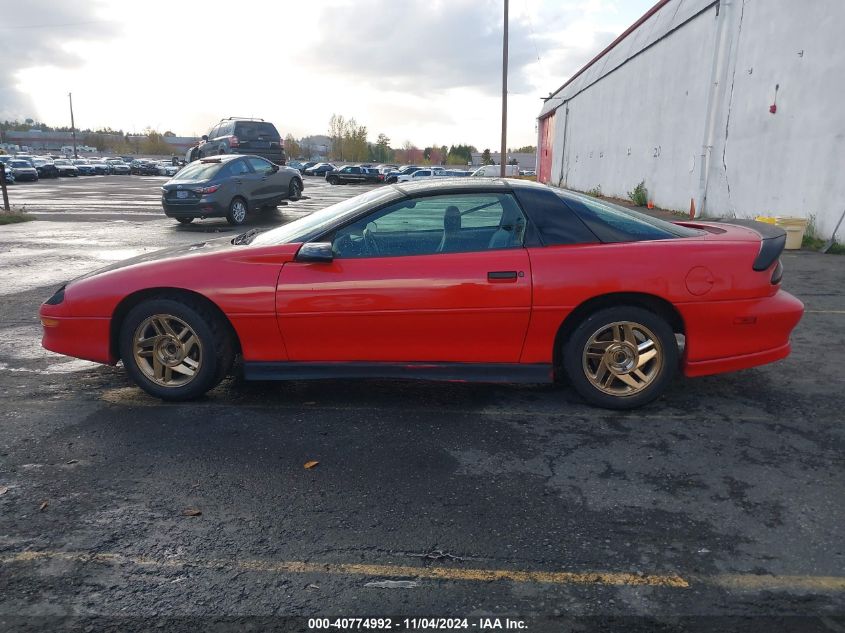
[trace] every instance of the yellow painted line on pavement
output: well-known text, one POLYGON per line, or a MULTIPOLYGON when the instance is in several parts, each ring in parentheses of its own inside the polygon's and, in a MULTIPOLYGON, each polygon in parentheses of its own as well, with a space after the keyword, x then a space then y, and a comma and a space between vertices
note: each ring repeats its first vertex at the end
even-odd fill
POLYGON ((820 592, 845 592, 845 577, 829 576, 783 575, 731 574, 724 574, 711 577, 709 583, 728 589, 752 591, 774 591, 781 590, 820 592))
POLYGON ((504 580, 522 583, 569 585, 649 586, 654 587, 688 588, 689 582, 676 574, 643 574, 619 572, 563 572, 487 569, 471 569, 368 564, 322 563, 295 561, 167 559, 161 560, 107 553, 66 552, 58 551, 25 551, 0 556, 0 564, 9 564, 42 561, 63 561, 83 563, 118 564, 128 564, 169 568, 188 567, 214 569, 226 568, 252 572, 299 574, 304 573, 395 578, 414 578, 478 582, 484 582, 504 580))
POLYGON ((283 561, 224 559, 186 559, 182 558, 156 559, 112 553, 92 553, 76 551, 21 551, 0 556, 0 565, 15 564, 43 561, 58 561, 168 568, 234 569, 247 572, 285 574, 315 574, 393 578, 407 578, 475 582, 505 581, 555 585, 590 585, 662 587, 676 589, 686 589, 692 586, 713 586, 732 591, 785 591, 818 593, 845 592, 845 577, 837 576, 738 574, 698 575, 683 577, 677 574, 647 574, 599 571, 574 572, 415 566, 348 563, 322 563, 298 561, 283 561))

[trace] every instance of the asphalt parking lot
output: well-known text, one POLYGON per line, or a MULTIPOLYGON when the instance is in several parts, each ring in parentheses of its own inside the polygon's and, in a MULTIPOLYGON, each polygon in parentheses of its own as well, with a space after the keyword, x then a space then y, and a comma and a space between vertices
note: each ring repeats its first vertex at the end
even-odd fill
MULTIPOLYGON (((777 364, 723 376, 676 380, 664 398, 634 413, 590 409, 567 387, 344 381, 249 384, 232 377, 198 403, 162 404, 131 385, 121 370, 63 357, 41 350, 37 307, 61 281, 142 252, 240 231, 215 218, 183 226, 164 217, 157 203, 163 177, 110 176, 39 182, 10 188, 11 199, 40 220, 0 228, 0 628, 72 628, 87 618, 118 629, 154 616, 167 630, 189 625, 179 618, 260 617, 269 626, 281 616, 426 616, 523 619, 529 630, 564 630, 570 618, 590 617, 629 630, 667 630, 686 621, 691 630, 845 630, 845 474, 841 350, 845 348, 845 258, 806 252, 786 252, 784 287, 804 301, 808 310, 795 333, 793 355, 777 364)), ((246 228, 277 225, 367 188, 306 178, 306 198, 249 220, 246 228)))

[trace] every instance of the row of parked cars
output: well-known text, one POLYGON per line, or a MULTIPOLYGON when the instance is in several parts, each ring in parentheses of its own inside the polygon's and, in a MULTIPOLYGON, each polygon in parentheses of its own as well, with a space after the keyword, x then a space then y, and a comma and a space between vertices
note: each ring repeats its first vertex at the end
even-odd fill
MULTIPOLYGON (((324 176, 328 184, 375 183, 393 183, 415 181, 434 178, 477 177, 499 177, 501 167, 494 165, 481 166, 474 171, 447 168, 439 166, 422 166, 410 165, 400 167, 396 165, 378 165, 364 164, 339 167, 327 162, 313 162, 303 163, 292 160, 288 165, 299 170, 303 175, 324 176)), ((521 171, 516 165, 507 165, 506 176, 511 177, 522 175, 536 175, 533 171, 521 171)))
POLYGON ((37 181, 43 178, 72 177, 90 175, 151 175, 174 176, 182 166, 183 161, 140 159, 129 157, 111 157, 67 158, 52 156, 40 156, 24 154, 12 155, 0 155, 0 160, 8 183, 28 181, 37 181))

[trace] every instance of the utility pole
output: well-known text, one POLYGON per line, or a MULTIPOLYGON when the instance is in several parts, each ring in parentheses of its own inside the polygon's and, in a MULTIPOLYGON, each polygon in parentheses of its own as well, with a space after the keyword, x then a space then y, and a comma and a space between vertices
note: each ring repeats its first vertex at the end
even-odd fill
POLYGON ((5 175, 5 164, 0 163, 0 190, 2 190, 3 208, 6 212, 10 212, 10 207, 7 190, 7 185, 5 175))
POLYGON ((508 57, 508 16, 509 0, 504 0, 504 18, 503 41, 503 58, 502 81, 502 125, 501 142, 500 165, 500 177, 506 176, 507 148, 507 79, 508 57))
POLYGON ((72 100, 72 93, 69 93, 70 114, 71 118, 71 127, 73 144, 73 148, 74 158, 78 158, 76 142, 75 127, 73 111, 72 100))

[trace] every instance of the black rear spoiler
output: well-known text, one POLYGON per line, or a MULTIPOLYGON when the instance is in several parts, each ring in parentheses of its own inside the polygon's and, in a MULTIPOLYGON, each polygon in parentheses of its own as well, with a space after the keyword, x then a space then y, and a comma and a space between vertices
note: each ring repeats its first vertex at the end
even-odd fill
POLYGON ((752 229, 761 236, 761 244, 759 253, 755 259, 752 267, 754 271, 765 271, 778 259, 785 247, 786 239, 786 233, 784 229, 776 225, 752 220, 732 219, 718 219, 719 223, 738 225, 752 229))

